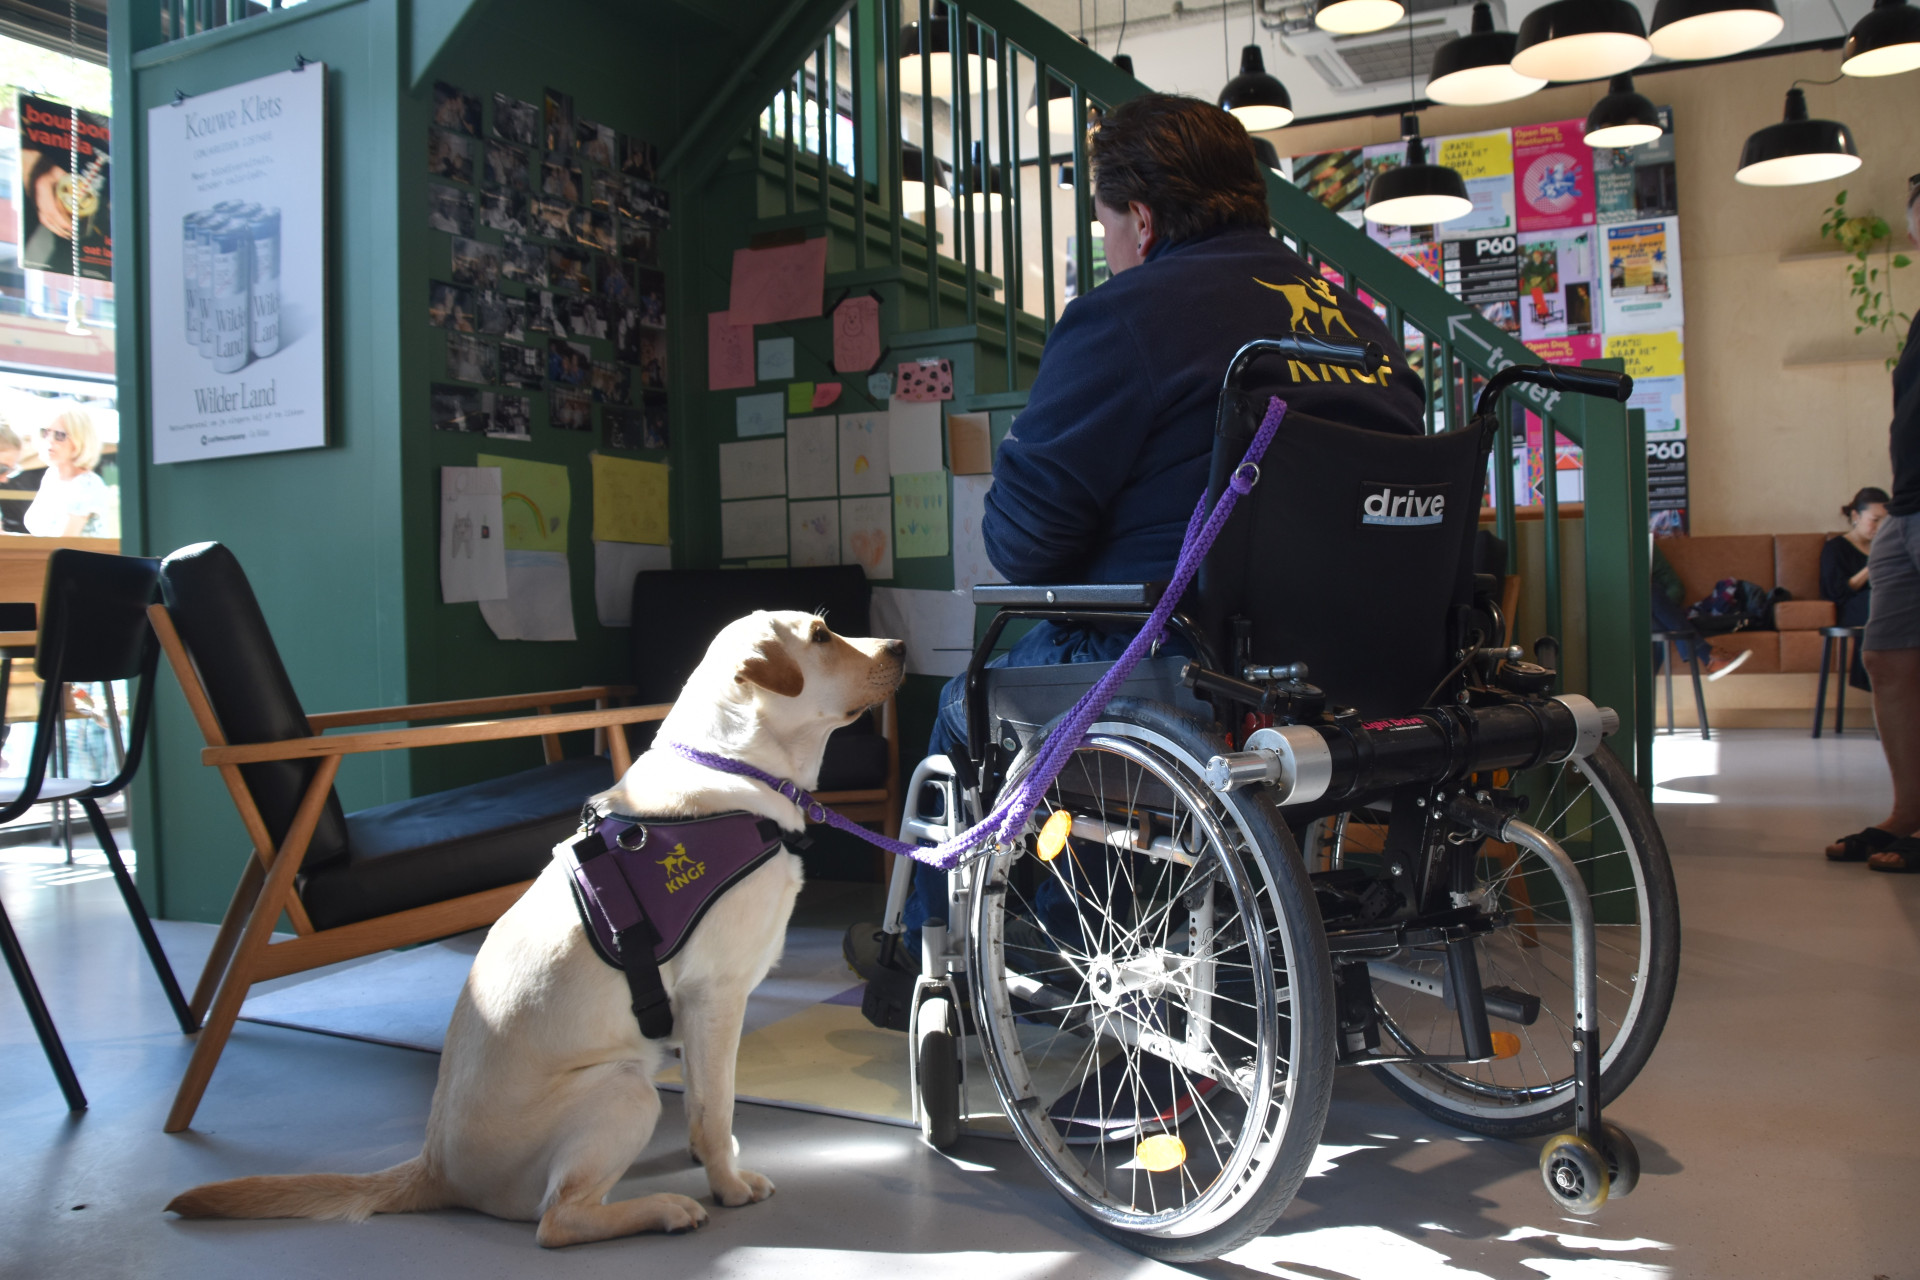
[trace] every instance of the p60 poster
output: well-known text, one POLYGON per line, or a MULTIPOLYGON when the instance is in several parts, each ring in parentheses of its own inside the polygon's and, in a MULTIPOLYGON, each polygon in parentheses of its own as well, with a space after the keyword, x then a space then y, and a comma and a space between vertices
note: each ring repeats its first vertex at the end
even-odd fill
POLYGON ((153 108, 148 112, 148 316, 153 460, 160 463, 324 446, 327 432, 326 292, 325 65, 309 62, 304 67, 153 108))

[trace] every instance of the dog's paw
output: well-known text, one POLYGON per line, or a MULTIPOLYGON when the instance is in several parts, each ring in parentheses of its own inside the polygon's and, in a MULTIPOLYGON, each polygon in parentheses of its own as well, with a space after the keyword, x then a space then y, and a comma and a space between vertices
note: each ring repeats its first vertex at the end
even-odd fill
POLYGON ((716 1178, 710 1181, 717 1203, 729 1207, 737 1207, 767 1199, 775 1192, 774 1183, 763 1175, 745 1170, 737 1170, 729 1181, 723 1183, 716 1178))
POLYGON ((697 1229, 707 1224, 710 1216, 704 1206, 689 1197, 669 1193, 658 1196, 661 1203, 661 1230, 669 1234, 678 1234, 697 1229))

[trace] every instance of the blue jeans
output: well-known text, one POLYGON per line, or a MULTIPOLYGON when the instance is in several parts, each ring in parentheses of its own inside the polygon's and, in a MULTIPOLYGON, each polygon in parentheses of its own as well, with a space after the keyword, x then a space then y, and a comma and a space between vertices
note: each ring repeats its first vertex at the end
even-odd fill
MULTIPOLYGON (((988 667, 1034 667, 1116 661, 1138 630, 1129 624, 1100 629, 1043 622, 1037 624, 1003 654, 989 661, 988 667)), ((947 873, 916 862, 912 891, 904 908, 905 941, 911 956, 919 957, 921 927, 929 920, 945 916, 947 899, 947 873)), ((951 678, 942 691, 926 754, 953 756, 966 750, 965 674, 951 678)), ((1163 655, 1190 655, 1190 650, 1178 636, 1170 636, 1161 651, 1163 655)), ((1046 899, 1051 885, 1043 886, 1040 897, 1046 899)), ((1044 910, 1050 905, 1043 900, 1036 904, 1044 910)))
MULTIPOLYGON (((1691 624, 1682 608, 1672 603, 1657 587, 1651 594, 1651 621, 1653 631, 1684 632, 1691 630, 1691 624)), ((1701 664, 1709 662, 1713 656, 1711 646, 1703 639, 1696 641, 1677 637, 1672 643, 1680 662, 1690 662, 1697 647, 1701 664)), ((1653 669, 1656 674, 1663 670, 1668 646, 1661 643, 1655 647, 1653 669)))

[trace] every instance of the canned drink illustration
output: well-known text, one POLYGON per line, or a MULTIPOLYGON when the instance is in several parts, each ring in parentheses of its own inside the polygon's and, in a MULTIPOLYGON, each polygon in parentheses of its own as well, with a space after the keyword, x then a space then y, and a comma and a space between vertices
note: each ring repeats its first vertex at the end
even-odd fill
POLYGON ((198 346, 198 283, 195 262, 197 225, 203 216, 199 211, 186 215, 183 219, 182 283, 185 308, 185 325, 189 344, 198 346))
POLYGON ((214 353, 213 296, 213 248, 215 232, 224 222, 224 218, 211 213, 197 224, 194 265, 196 277, 197 317, 196 343, 202 356, 211 360, 214 353))
POLYGON ((214 229, 212 241, 212 312, 214 332, 213 367, 217 372, 237 372, 249 363, 250 338, 250 237, 247 224, 237 219, 228 219, 214 229))
POLYGON ((254 358, 263 358, 277 352, 279 340, 281 217, 279 208, 270 208, 255 216, 249 226, 252 265, 250 283, 251 319, 250 348, 254 358))

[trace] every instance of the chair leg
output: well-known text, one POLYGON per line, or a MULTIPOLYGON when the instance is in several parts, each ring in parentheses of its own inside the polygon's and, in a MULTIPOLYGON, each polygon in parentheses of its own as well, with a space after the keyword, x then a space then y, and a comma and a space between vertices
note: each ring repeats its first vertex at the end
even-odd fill
POLYGON ((1826 635, 1823 639, 1823 655, 1818 678, 1816 700, 1813 716, 1812 737, 1817 740, 1821 737, 1825 710, 1825 702, 1834 644, 1834 638, 1826 635))
POLYGON ((47 1009, 18 938, 4 909, 0 903, 0 945, 16 986, 28 1012, 46 1056, 71 1112, 85 1110, 89 1104, 47 1009))
POLYGON ((1841 664, 1837 686, 1837 697, 1833 723, 1833 733, 1837 736, 1843 735, 1844 729, 1844 713, 1847 690, 1852 670, 1852 657, 1847 639, 1842 638, 1838 645, 1841 664))
POLYGON ((250 910, 257 899, 264 879, 264 869, 258 857, 250 853, 197 984, 189 1007, 197 1027, 205 1016, 220 982, 229 964, 250 910))
POLYGON ((1700 733, 1703 740, 1710 740, 1711 736, 1704 696, 1700 667, 1698 646, 1696 644, 1690 657, 1689 662, 1697 715, 1700 727, 1700 733))
POLYGON ((122 897, 169 1003, 183 1033, 190 1034, 198 1028, 198 1020, 191 1012, 136 887, 128 871, 97 802, 91 798, 82 798, 79 802, 90 826, 109 864, 122 897))
POLYGON ((1677 647, 1669 637, 1664 643, 1665 650, 1663 663, 1665 679, 1665 688, 1667 705, 1668 735, 1673 736, 1676 732, 1674 701, 1674 692, 1673 669, 1677 661, 1677 647))

